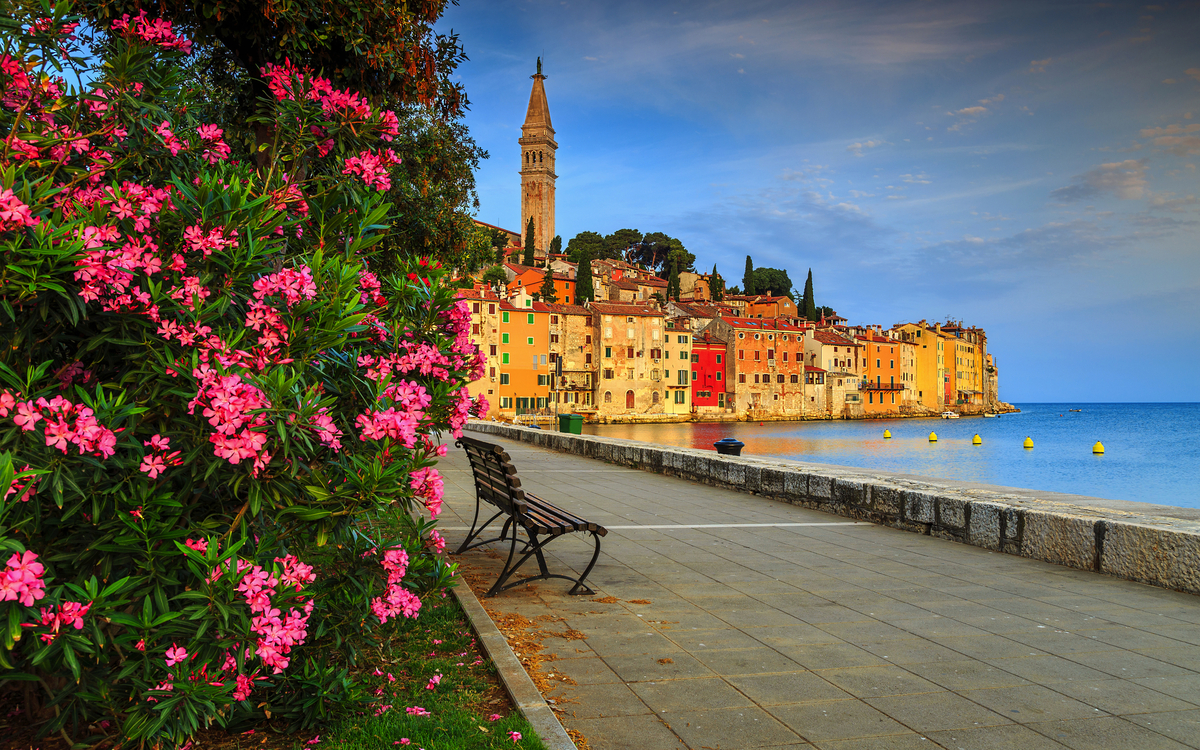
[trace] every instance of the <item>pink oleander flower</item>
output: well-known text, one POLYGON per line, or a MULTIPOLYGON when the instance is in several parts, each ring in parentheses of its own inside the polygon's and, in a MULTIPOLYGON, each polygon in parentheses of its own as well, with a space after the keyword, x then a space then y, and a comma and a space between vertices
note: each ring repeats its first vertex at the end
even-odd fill
POLYGON ((494 713, 488 717, 488 721, 493 722, 500 720, 502 718, 500 714, 496 714, 494 713))
POLYGON ((422 717, 431 716, 430 712, 421 707, 417 706, 414 706, 406 708, 406 712, 411 715, 422 717))
POLYGON ((510 731, 508 734, 509 738, 515 743, 519 742, 522 738, 521 733, 516 731, 510 731))
POLYGON ((194 540, 190 538, 185 540, 185 545, 190 548, 203 554, 207 553, 208 545, 208 538, 203 538, 194 540))
POLYGON ((17 601, 27 607, 32 607, 36 601, 45 597, 45 584, 42 578, 45 569, 41 563, 36 562, 38 555, 28 550, 23 553, 14 553, 9 559, 5 570, 0 573, 0 601, 17 601))
POLYGON ((171 648, 167 649, 165 657, 166 666, 170 667, 176 664, 183 662, 187 659, 187 651, 182 647, 180 647, 173 643, 171 648))
POLYGON ((159 474, 163 473, 166 467, 161 456, 155 455, 151 455, 143 458, 138 470, 148 474, 151 479, 157 478, 159 474))
POLYGON ((437 674, 430 678, 426 687, 427 690, 435 690, 437 686, 440 682, 442 678, 442 674, 437 674))

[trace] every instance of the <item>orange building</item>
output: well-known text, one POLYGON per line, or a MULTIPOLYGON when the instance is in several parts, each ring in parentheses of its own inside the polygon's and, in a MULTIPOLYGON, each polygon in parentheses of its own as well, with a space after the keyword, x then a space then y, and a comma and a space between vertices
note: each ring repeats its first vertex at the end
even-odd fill
MULTIPOLYGON (((521 294, 538 295, 544 282, 546 269, 518 266, 519 270, 506 287, 509 297, 521 294)), ((553 273, 554 284, 558 303, 567 304, 573 303, 575 298, 575 280, 566 274, 553 273)))
POLYGON ((498 331, 499 379, 496 384, 497 410, 500 414, 512 416, 547 409, 549 405, 552 367, 549 362, 549 313, 524 307, 519 308, 508 302, 500 302, 498 331))
POLYGON ((866 397, 862 404, 865 415, 899 413, 904 403, 905 379, 903 363, 902 342, 887 338, 873 331, 869 331, 855 338, 863 348, 864 366, 860 395, 866 397))
POLYGON ((738 412, 760 411, 783 415, 803 415, 806 409, 804 367, 805 338, 803 329, 782 320, 732 317, 718 317, 705 328, 713 337, 727 342, 726 406, 738 412))

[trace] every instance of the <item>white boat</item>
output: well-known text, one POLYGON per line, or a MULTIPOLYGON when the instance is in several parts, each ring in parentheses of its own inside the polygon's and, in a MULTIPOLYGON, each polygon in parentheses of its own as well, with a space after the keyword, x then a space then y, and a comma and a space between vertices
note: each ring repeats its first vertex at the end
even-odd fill
POLYGON ((996 418, 998 415, 994 413, 984 413, 982 416, 986 418, 996 418))
POLYGON ((951 411, 946 411, 941 413, 941 417, 944 419, 957 419, 961 417, 958 413, 951 411))

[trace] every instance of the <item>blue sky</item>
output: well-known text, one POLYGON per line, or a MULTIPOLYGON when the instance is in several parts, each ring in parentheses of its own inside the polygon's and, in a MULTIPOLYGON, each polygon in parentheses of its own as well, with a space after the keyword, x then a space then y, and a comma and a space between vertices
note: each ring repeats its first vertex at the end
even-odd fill
POLYGON ((464 0, 438 26, 459 33, 470 58, 459 70, 473 105, 466 121, 478 143, 492 154, 477 174, 482 220, 517 230, 520 223, 519 136, 537 56, 543 56, 546 88, 558 142, 557 231, 566 241, 583 230, 607 233, 625 227, 669 233, 697 255, 697 266, 739 284, 747 253, 757 266, 784 267, 799 286, 812 268, 818 300, 858 324, 956 318, 985 329, 1000 368, 1001 397, 1009 401, 1196 401, 1200 383, 1200 241, 1200 4, 1005 2, 591 2, 464 0))

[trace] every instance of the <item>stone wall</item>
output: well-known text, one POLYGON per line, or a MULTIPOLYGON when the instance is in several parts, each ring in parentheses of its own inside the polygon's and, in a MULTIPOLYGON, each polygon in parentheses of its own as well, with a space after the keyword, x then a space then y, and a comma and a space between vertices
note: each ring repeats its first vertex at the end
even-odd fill
POLYGON ((776 459, 723 456, 712 451, 678 448, 590 435, 575 435, 473 420, 467 429, 638 469, 755 494, 817 510, 1062 565, 1192 593, 1200 593, 1200 516, 1180 509, 1181 518, 1156 514, 1157 506, 1079 498, 1079 502, 1065 502, 1053 493, 1042 493, 776 459))

